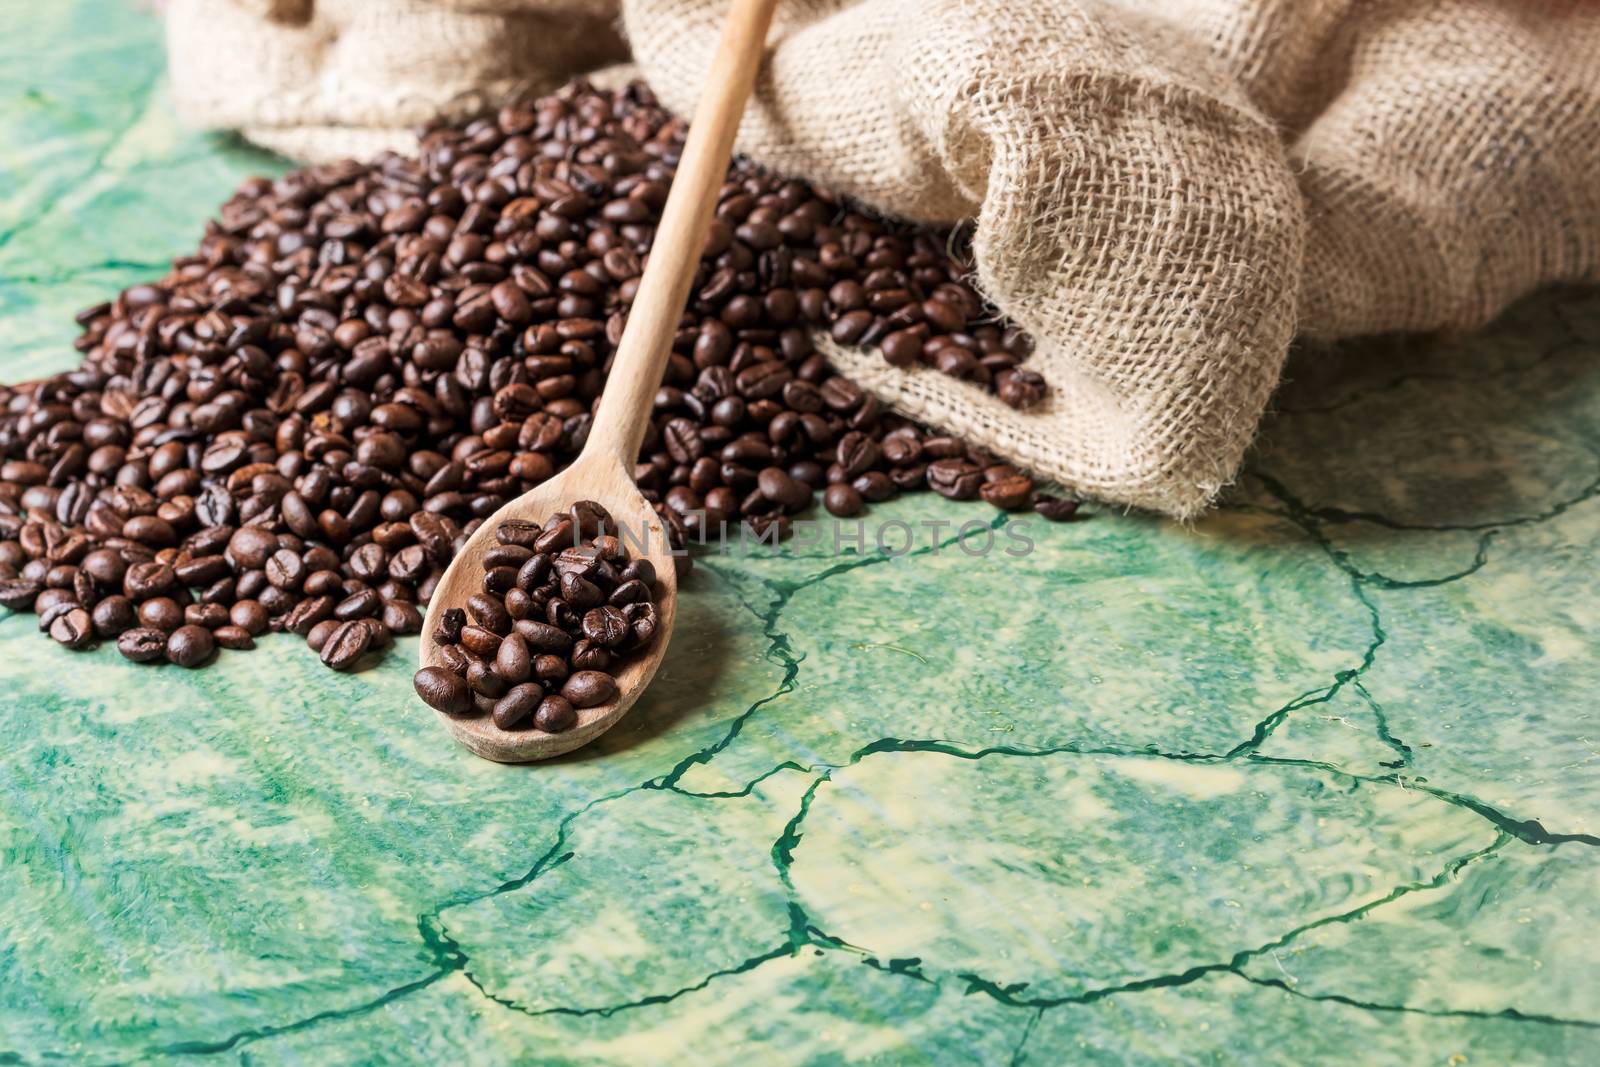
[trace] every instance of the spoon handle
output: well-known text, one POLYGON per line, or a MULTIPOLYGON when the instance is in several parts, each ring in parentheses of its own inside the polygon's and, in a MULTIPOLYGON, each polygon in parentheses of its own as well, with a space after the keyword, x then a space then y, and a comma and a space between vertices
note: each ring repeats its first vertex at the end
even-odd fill
POLYGON ((762 57, 767 30, 777 0, 732 0, 724 29, 704 85, 641 280, 584 451, 587 455, 614 454, 624 470, 631 473, 647 428, 655 394, 660 383, 704 247, 709 225, 727 170, 736 133, 762 57))

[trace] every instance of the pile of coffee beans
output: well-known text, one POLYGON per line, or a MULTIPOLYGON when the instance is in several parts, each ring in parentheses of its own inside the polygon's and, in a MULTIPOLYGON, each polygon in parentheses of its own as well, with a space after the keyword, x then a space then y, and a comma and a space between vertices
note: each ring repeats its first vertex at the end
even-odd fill
MULTIPOLYGON (((217 646, 246 649, 265 630, 299 633, 332 669, 357 669, 401 633, 415 632, 441 571, 484 517, 570 462, 584 444, 686 132, 640 85, 606 93, 582 86, 424 137, 419 156, 320 166, 246 183, 166 276, 81 313, 78 369, 0 392, 0 605, 39 613, 41 629, 69 648, 111 639, 130 660, 202 664, 217 646)), ((1038 400, 1044 384, 1017 365, 1028 349, 1019 332, 997 325, 964 279, 971 266, 940 235, 872 218, 819 190, 734 163, 634 475, 677 539, 704 537, 738 520, 781 536, 818 491, 836 516, 913 489, 1069 518, 1076 503, 1040 495, 1019 471, 889 413, 812 351, 813 330, 988 384, 1019 407, 1038 400)))
POLYGON ((450 715, 488 714, 501 730, 534 728, 556 734, 577 725, 577 710, 611 703, 620 694, 612 671, 655 638, 659 614, 654 598, 655 570, 649 559, 632 559, 609 513, 594 501, 577 501, 563 517, 544 526, 522 521, 502 522, 495 530, 496 545, 485 554, 480 588, 463 606, 442 610, 438 629, 427 638, 435 643, 442 665, 421 668, 413 678, 417 694, 432 707, 450 715))

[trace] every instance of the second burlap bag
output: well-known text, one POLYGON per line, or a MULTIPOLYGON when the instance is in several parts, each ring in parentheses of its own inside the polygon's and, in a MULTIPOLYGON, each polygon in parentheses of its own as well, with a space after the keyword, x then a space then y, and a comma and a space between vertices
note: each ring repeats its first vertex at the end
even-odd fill
MULTIPOLYGON (((895 370, 874 353, 830 348, 834 363, 902 410, 1100 499, 1186 516, 1198 513, 1237 472, 1297 331, 1316 337, 1477 326, 1535 285, 1600 276, 1600 4, 1553 0, 780 0, 768 58, 739 146, 763 164, 831 186, 887 212, 940 224, 975 219, 976 281, 1001 312, 1033 333, 1038 348, 1030 363, 1052 386, 1042 407, 1019 414, 975 386, 923 369, 895 370)), ((430 109, 458 114, 464 100, 579 70, 615 50, 604 23, 612 0, 172 0, 172 62, 179 101, 199 122, 240 127, 306 158, 347 150, 376 128, 388 139, 430 109), (292 9, 307 33, 282 25, 282 9, 292 9)), ((693 108, 727 0, 622 0, 623 23, 637 63, 670 107, 693 108)))

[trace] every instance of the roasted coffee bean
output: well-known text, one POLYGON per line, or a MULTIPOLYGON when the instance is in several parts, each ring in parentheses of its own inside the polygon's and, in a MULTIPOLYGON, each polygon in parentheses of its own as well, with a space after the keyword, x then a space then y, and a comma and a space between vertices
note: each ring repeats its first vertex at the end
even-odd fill
POLYGON ((525 681, 532 675, 532 658, 525 640, 520 633, 513 632, 505 637, 500 643, 495 655, 494 666, 495 673, 506 682, 514 685, 525 681))
POLYGON ((468 685, 476 695, 496 699, 503 695, 509 687, 507 682, 496 673, 492 664, 478 659, 468 664, 465 674, 468 685))
POLYGON ((82 648, 92 643, 96 636, 94 625, 89 611, 79 607, 72 607, 56 618, 49 627, 49 635, 57 642, 72 648, 82 648))
POLYGON ((559 628, 536 620, 519 620, 515 625, 515 629, 525 640, 530 650, 536 653, 565 654, 571 650, 575 638, 559 628))
POLYGON ((251 650, 255 644, 252 634, 243 627, 229 624, 218 627, 212 631, 212 636, 219 647, 232 650, 251 650))
POLYGON ((161 630, 170 633, 184 625, 184 609, 171 597, 159 597, 146 600, 138 606, 139 621, 142 626, 161 630))
POLYGON ((354 593, 337 603, 333 611, 333 617, 342 621, 346 621, 374 616, 382 609, 382 601, 376 591, 369 588, 354 593))
POLYGON ((563 656, 545 654, 536 656, 533 661, 533 678, 547 686, 559 686, 571 673, 566 660, 563 656))
POLYGON ((758 478, 759 491, 766 499, 791 511, 797 511, 811 502, 812 492, 811 487, 795 479, 782 469, 777 467, 767 467, 760 471, 758 478))
POLYGON ((563 685, 560 695, 577 708, 587 708, 607 703, 617 698, 618 690, 614 679, 608 674, 592 670, 583 670, 571 675, 563 685))
POLYGON ((596 643, 609 648, 619 644, 628 636, 629 626, 626 618, 618 608, 607 605, 590 610, 583 616, 581 627, 584 637, 596 643))
POLYGON ((165 564, 152 561, 138 563, 129 567, 124 577, 123 590, 126 595, 137 600, 160 595, 176 585, 177 579, 173 568, 165 564))
POLYGON ((185 624, 197 625, 212 630, 229 623, 229 613, 227 608, 217 604, 198 603, 186 605, 183 610, 183 617, 185 624))
POLYGON ((380 619, 384 626, 393 634, 411 634, 421 632, 424 620, 422 614, 415 605, 404 601, 386 601, 381 610, 380 619))
POLYGON ((1016 475, 985 482, 979 489, 980 496, 988 503, 1003 510, 1014 510, 1027 505, 1032 489, 1032 480, 1024 475, 1016 475))
POLYGON ((338 671, 348 671, 353 669, 372 643, 373 630, 362 620, 341 622, 328 637, 320 650, 320 659, 324 665, 338 671))
POLYGON ((229 610, 229 616, 232 624, 245 630, 253 636, 262 634, 267 628, 269 623, 269 614, 263 605, 254 600, 238 600, 229 610))
POLYGON ((496 653, 502 637, 490 630, 473 625, 468 625, 463 628, 460 640, 461 645, 468 651, 479 657, 493 657, 496 653))
POLYGON ((19 578, 0 579, 0 604, 13 611, 26 611, 31 609, 35 599, 44 589, 42 583, 34 580, 19 578))
POLYGON ((113 638, 138 624, 137 613, 132 601, 127 597, 120 595, 111 595, 96 602, 91 612, 92 621, 96 634, 102 638, 113 638))
POLYGON ((465 611, 460 608, 452 607, 445 609, 440 613, 439 620, 433 639, 440 644, 454 644, 460 640, 463 628, 467 620, 465 611))
POLYGON ((413 684, 418 696, 431 707, 441 712, 452 715, 461 715, 473 710, 471 694, 463 677, 439 667, 424 667, 414 675, 413 684))
POLYGON ((165 655, 169 661, 181 667, 190 668, 198 667, 212 655, 215 645, 211 632, 199 626, 185 625, 177 628, 166 639, 165 655))
POLYGON ((983 483, 981 469, 975 465, 955 458, 945 458, 929 464, 927 477, 929 487, 941 495, 951 499, 960 500, 973 499, 983 483))
POLYGON ((1033 510, 1047 520, 1056 522, 1067 521, 1075 517, 1079 507, 1079 501, 1058 498, 1048 494, 1036 494, 1033 501, 1033 510))
POLYGON ((613 655, 609 649, 597 642, 582 637, 574 645, 570 658, 571 667, 576 671, 589 671, 600 672, 609 670, 613 664, 613 655))
POLYGON ((337 620, 329 618, 318 622, 311 626, 304 636, 306 643, 313 651, 320 652, 333 633, 342 623, 337 620))
POLYGON ((167 645, 167 634, 159 630, 148 628, 132 628, 124 631, 117 639, 117 649, 125 658, 138 663, 151 662, 165 657, 167 645))
POLYGON ((533 724, 535 728, 548 733, 560 733, 571 729, 577 725, 578 718, 573 705, 567 698, 558 694, 552 694, 541 701, 535 712, 533 724))
POLYGON ((302 636, 308 634, 312 626, 331 617, 335 604, 330 596, 319 596, 299 602, 283 616, 283 630, 302 636))
POLYGON ((468 614, 477 626, 502 636, 511 632, 513 620, 504 607, 503 601, 485 593, 476 593, 469 597, 466 604, 468 614))
POLYGON ((514 686, 494 704, 492 715, 493 722, 499 729, 508 730, 531 724, 531 720, 543 699, 543 689, 539 684, 530 682, 514 686))
POLYGON ((264 563, 263 568, 269 582, 275 587, 288 591, 297 591, 305 579, 307 573, 307 569, 299 554, 289 549, 278 549, 264 563))
POLYGON ((863 500, 861 494, 849 484, 840 482, 828 486, 823 495, 824 506, 829 513, 837 517, 847 518, 859 515, 863 509, 863 500))

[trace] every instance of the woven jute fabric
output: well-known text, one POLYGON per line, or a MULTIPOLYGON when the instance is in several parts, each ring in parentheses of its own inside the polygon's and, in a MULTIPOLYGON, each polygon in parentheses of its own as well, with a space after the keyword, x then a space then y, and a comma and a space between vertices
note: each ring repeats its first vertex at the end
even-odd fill
MULTIPOLYGON (((1198 513, 1235 474, 1277 382, 1293 335, 1334 338, 1384 331, 1472 328, 1543 282, 1600 280, 1600 4, 1564 0, 782 0, 739 148, 766 165, 816 181, 895 215, 944 224, 973 220, 977 283, 993 305, 1037 340, 1031 362, 1052 390, 1041 407, 1019 414, 978 388, 923 369, 893 369, 872 353, 822 343, 835 364, 906 414, 966 437, 1090 497, 1185 516, 1198 513)), ((174 0, 169 17, 174 86, 187 114, 309 158, 366 149, 431 114, 454 114, 515 88, 541 87, 615 55, 608 0, 483 0, 435 4, 416 0, 174 0)), ((691 110, 719 31, 726 0, 621 0, 621 17, 634 60, 670 107, 691 110)))

